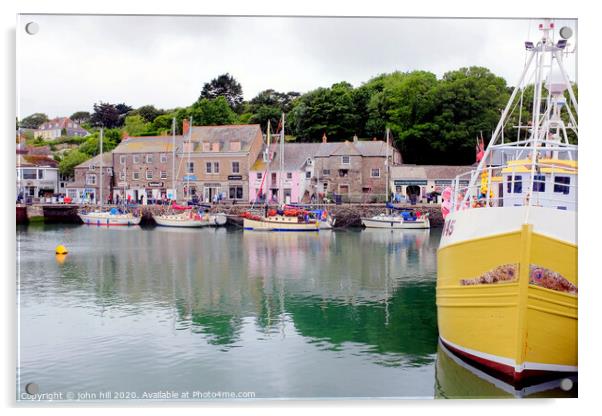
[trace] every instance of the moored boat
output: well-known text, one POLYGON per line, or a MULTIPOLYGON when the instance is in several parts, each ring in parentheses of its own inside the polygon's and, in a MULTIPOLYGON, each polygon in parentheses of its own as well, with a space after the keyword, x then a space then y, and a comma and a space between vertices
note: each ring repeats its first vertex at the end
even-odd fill
POLYGON ((422 213, 418 212, 416 213, 409 211, 402 211, 398 213, 381 214, 368 218, 365 217, 361 218, 362 225, 367 228, 399 229, 430 229, 430 222, 428 213, 422 213))
POLYGON ((135 215, 131 212, 124 212, 116 208, 113 208, 108 211, 97 210, 93 211, 82 211, 78 213, 78 215, 84 224, 88 225, 105 226, 125 226, 138 225, 141 220, 141 216, 135 215))
POLYGON ((320 230, 320 221, 316 218, 314 214, 309 211, 300 209, 276 210, 266 210, 265 215, 259 215, 247 212, 242 215, 243 219, 243 226, 244 230, 255 231, 307 231, 314 232, 320 230))
POLYGON ((540 26, 543 36, 537 44, 526 42, 528 59, 520 79, 512 93, 486 150, 481 154, 475 170, 456 178, 451 189, 445 191, 443 210, 445 221, 438 254, 437 289, 438 325, 441 342, 451 351, 516 383, 520 383, 529 378, 558 373, 566 376, 578 371, 577 348, 578 305, 576 221, 577 215, 577 145, 570 143, 567 130, 577 138, 577 102, 563 64, 563 53, 567 46, 566 29, 562 40, 554 42, 554 24, 548 20, 540 26), (535 82, 532 118, 527 126, 518 125, 519 133, 515 141, 504 140, 503 131, 520 94, 520 103, 532 69, 535 82), (469 186, 460 185, 468 178, 469 186))

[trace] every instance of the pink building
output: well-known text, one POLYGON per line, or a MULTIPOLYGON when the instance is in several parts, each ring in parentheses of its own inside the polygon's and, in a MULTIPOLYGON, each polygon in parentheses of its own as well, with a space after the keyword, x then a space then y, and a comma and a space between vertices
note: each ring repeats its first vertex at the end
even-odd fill
POLYGON ((249 172, 249 202, 262 201, 293 203, 309 202, 311 197, 311 179, 314 175, 314 156, 320 148, 321 143, 285 143, 281 170, 280 144, 275 143, 270 146, 269 160, 268 154, 265 150, 259 155, 249 172), (271 159, 271 164, 266 162, 271 159))

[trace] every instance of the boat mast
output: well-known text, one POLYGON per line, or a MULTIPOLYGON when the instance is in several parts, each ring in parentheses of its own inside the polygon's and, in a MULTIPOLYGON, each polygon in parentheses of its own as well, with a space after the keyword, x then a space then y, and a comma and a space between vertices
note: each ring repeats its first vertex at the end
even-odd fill
POLYGON ((100 206, 102 209, 103 201, 103 180, 102 182, 103 174, 103 127, 101 127, 100 134, 100 173, 99 188, 100 206))
POLYGON ((190 158, 192 143, 191 138, 193 117, 191 115, 188 133, 188 142, 187 161, 187 165, 186 169, 187 173, 186 177, 187 181, 187 201, 191 201, 190 179, 190 172, 188 172, 188 170, 190 166, 190 158))
POLYGON ((267 190, 266 191, 265 205, 269 205, 269 200, 271 197, 271 189, 273 185, 271 181, 270 174, 270 165, 271 161, 270 152, 271 127, 270 119, 268 119, 266 136, 267 136, 266 159, 266 166, 267 166, 265 174, 267 176, 265 181, 267 190))
POLYGON ((177 200, 176 195, 176 188, 175 165, 176 149, 175 134, 176 124, 176 120, 175 116, 172 120, 172 196, 171 200, 177 200))
POLYGON ((284 117, 284 113, 282 113, 281 130, 280 153, 280 162, 279 185, 279 199, 281 202, 281 204, 284 204, 284 200, 283 179, 282 174, 283 176, 284 160, 284 125, 285 121, 284 117))
POLYGON ((386 154, 385 163, 386 183, 385 202, 389 202, 389 133, 390 131, 388 126, 386 129, 386 154))

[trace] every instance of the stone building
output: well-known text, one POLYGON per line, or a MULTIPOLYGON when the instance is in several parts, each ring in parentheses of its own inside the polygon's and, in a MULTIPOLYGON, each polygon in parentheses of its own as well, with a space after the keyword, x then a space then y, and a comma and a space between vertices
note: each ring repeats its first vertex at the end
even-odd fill
POLYGON ((204 202, 212 202, 218 199, 233 202, 245 202, 249 200, 249 169, 255 162, 262 149, 263 143, 263 136, 259 125, 193 126, 191 130, 185 120, 183 128, 183 144, 177 155, 180 159, 178 199, 189 199, 194 197, 204 202))
POLYGON ((111 192, 114 186, 113 165, 113 157, 112 153, 108 152, 102 154, 102 171, 101 170, 101 156, 98 155, 78 165, 74 169, 74 180, 65 184, 66 196, 70 197, 73 203, 100 203, 100 194, 101 172, 102 172, 102 198, 104 204, 108 203, 111 197, 111 192))
POLYGON ((343 202, 369 202, 384 201, 386 192, 386 175, 387 163, 385 163, 388 157, 390 167, 401 164, 401 153, 392 146, 383 141, 360 141, 355 136, 353 141, 349 141, 333 143, 327 143, 324 137, 319 149, 314 158, 314 176, 312 176, 317 192, 331 198, 340 195, 343 202))
POLYGON ((174 193, 174 182, 182 179, 177 176, 179 165, 183 162, 177 157, 177 152, 181 151, 183 136, 144 136, 142 137, 125 137, 112 153, 112 162, 115 174, 115 185, 113 191, 113 199, 140 201, 144 203, 165 199, 175 199, 182 197, 174 193), (174 163, 174 140, 176 149, 175 166, 174 163), (176 177, 172 174, 175 167, 176 177))

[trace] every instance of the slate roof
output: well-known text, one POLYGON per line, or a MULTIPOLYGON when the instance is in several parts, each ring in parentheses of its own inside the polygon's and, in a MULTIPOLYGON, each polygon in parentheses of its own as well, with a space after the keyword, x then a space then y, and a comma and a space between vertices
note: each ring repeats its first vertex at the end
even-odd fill
MULTIPOLYGON (((387 153, 387 144, 383 141, 346 141, 344 142, 320 143, 321 147, 316 155, 318 157, 322 157, 350 155, 360 155, 366 157, 386 157, 387 153)), ((394 151, 392 145, 389 151, 389 155, 392 155, 394 151)))
MULTIPOLYGON (((83 162, 74 168, 88 168, 91 166, 100 167, 100 154, 94 157, 83 162)), ((103 167, 113 167, 113 156, 112 152, 103 152, 103 167)))
MULTIPOLYGON (((173 151, 173 138, 171 135, 165 136, 152 136, 130 137, 124 138, 121 142, 113 151, 113 153, 167 153, 173 151)), ((176 141, 176 147, 179 147, 184 137, 180 135, 175 137, 176 141)))
POLYGON ((444 179, 452 179, 461 174, 468 172, 474 168, 471 166, 429 165, 410 165, 406 164, 404 165, 391 167, 391 174, 392 178, 407 179, 425 179, 429 180, 444 179))
POLYGON ((58 168, 58 162, 52 158, 47 156, 33 155, 26 155, 18 154, 16 158, 16 163, 17 167, 47 167, 58 168))
MULTIPOLYGON (((308 158, 313 158, 323 143, 284 143, 284 151, 283 170, 288 171, 292 171, 299 170, 303 168, 308 158)), ((271 169, 280 169, 280 146, 277 142, 270 145, 270 150, 272 154, 272 158, 271 169)), ((261 152, 257 160, 253 165, 251 170, 256 171, 264 171, 266 168, 266 164, 263 160, 263 152, 261 152)))

